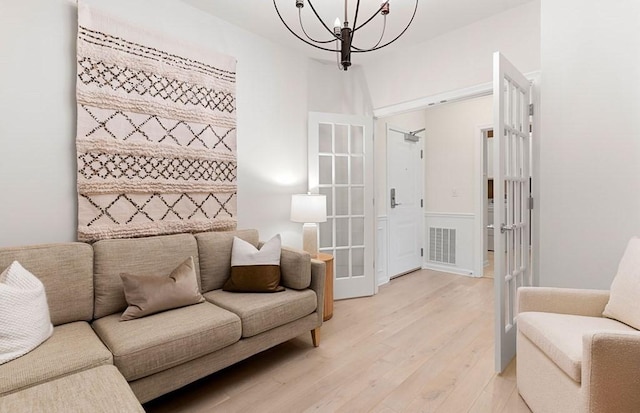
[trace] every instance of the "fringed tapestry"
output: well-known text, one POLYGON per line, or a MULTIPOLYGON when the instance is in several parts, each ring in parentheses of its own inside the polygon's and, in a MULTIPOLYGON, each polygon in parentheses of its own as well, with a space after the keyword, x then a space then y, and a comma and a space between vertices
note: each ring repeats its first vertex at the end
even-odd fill
POLYGON ((78 240, 90 242, 107 238, 124 238, 183 232, 235 229, 236 224, 237 176, 236 138, 235 59, 209 51, 203 52, 110 18, 80 2, 78 8, 77 69, 77 138, 78 240))

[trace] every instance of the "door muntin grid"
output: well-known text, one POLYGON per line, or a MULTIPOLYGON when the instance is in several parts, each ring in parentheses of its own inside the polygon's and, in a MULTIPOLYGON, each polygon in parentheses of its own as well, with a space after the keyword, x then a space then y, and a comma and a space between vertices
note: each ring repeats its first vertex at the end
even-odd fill
POLYGON ((529 123, 529 96, 527 91, 523 90, 509 78, 504 77, 504 139, 500 149, 502 153, 501 173, 504 179, 504 195, 506 207, 505 211, 504 224, 507 229, 505 233, 504 278, 503 292, 504 296, 503 321, 504 330, 507 334, 514 326, 516 322, 516 305, 514 298, 518 287, 531 284, 528 246, 529 232, 529 216, 526 212, 529 194, 529 123))
POLYGON ((336 279, 364 277, 365 267, 365 169, 366 165, 364 135, 364 126, 333 123, 320 123, 318 144, 319 170, 319 179, 318 192, 327 196, 327 221, 320 224, 319 234, 319 250, 334 255, 336 279))

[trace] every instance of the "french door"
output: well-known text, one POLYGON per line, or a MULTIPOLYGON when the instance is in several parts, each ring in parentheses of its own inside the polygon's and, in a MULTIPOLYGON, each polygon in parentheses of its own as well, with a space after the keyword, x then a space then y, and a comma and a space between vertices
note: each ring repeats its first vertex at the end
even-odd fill
POLYGON ((373 119, 367 117, 314 112, 309 112, 309 190, 313 193, 325 194, 327 201, 327 221, 319 224, 319 251, 334 255, 334 298, 339 299, 373 295, 375 290, 375 283, 373 259, 374 244, 373 231, 374 227, 373 184, 373 119))
POLYGON ((529 113, 530 97, 530 83, 501 53, 495 52, 493 66, 494 73, 493 86, 494 140, 493 144, 494 174, 494 244, 495 332, 495 351, 496 371, 503 372, 515 355, 516 349, 517 315, 516 310, 516 296, 518 287, 531 285, 530 236, 530 216, 529 212, 530 198, 530 117, 529 113))

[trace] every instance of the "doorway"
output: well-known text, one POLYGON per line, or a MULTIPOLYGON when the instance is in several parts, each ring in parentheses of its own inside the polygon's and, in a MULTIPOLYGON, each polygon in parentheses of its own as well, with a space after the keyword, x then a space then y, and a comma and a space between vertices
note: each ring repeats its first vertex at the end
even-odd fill
MULTIPOLYGON (((490 129, 492 118, 492 96, 486 95, 456 100, 447 104, 434 105, 410 113, 379 119, 377 123, 390 124, 405 130, 427 129, 417 135, 422 136, 424 152, 423 199, 421 234, 423 241, 422 268, 470 276, 482 276, 484 255, 480 257, 476 266, 475 236, 476 219, 486 215, 486 208, 475 213, 476 192, 481 193, 476 187, 476 167, 483 164, 477 157, 483 153, 481 144, 475 142, 475 130, 481 125, 482 129, 490 129)), ((377 185, 377 199, 381 200, 390 231, 393 208, 389 208, 391 184, 377 185)), ((384 151, 385 157, 376 166, 377 181, 390 175, 389 148, 375 148, 384 151)), ((383 132, 378 124, 377 131, 380 136, 383 132)))
MULTIPOLYGON (((536 277, 532 277, 532 262, 536 262, 535 249, 531 255, 530 244, 536 245, 537 235, 534 227, 533 236, 529 232, 531 211, 533 201, 528 190, 532 177, 530 164, 535 172, 539 160, 538 153, 532 153, 531 148, 536 149, 540 146, 532 145, 530 119, 538 98, 531 77, 539 79, 539 74, 524 76, 497 51, 494 55, 494 82, 488 84, 453 93, 456 100, 466 100, 472 97, 493 95, 492 121, 497 138, 493 151, 496 161, 494 183, 494 199, 500 200, 504 199, 506 208, 494 208, 494 218, 499 227, 499 234, 494 242, 495 260, 494 288, 495 310, 494 318, 496 329, 496 370, 501 372, 515 353, 515 331, 516 321, 515 298, 518 286, 535 284, 536 277)), ((472 227, 473 262, 471 266, 478 270, 467 275, 480 276, 484 264, 485 235, 483 176, 484 159, 482 155, 483 139, 476 139, 475 159, 471 161, 475 164, 476 177, 474 211, 471 215, 472 227)), ((373 112, 376 116, 393 114, 394 109, 398 111, 407 110, 407 104, 400 104, 395 107, 388 107, 373 112)), ((458 197, 460 193, 456 187, 447 182, 451 197, 458 197)), ((424 98, 414 102, 416 106, 428 103, 431 98, 424 98)), ((425 197, 428 204, 430 198, 427 190, 425 197)), ((427 106, 438 104, 436 99, 427 106)), ((532 123, 537 123, 535 116, 532 123)))
POLYGON ((494 272, 494 252, 495 244, 494 233, 495 229, 493 220, 494 216, 493 212, 494 208, 493 183, 493 125, 487 125, 479 128, 478 135, 482 145, 482 188, 482 192, 483 242, 483 264, 482 277, 489 278, 493 278, 494 272))

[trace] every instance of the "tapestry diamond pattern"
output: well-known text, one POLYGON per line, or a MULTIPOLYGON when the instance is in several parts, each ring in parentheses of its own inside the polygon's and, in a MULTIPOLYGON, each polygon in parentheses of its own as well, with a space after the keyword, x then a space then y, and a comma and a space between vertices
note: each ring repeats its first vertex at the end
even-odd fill
POLYGON ((90 242, 107 238, 137 237, 182 232, 235 229, 237 220, 237 188, 235 58, 208 51, 198 50, 118 21, 79 1, 78 8, 77 69, 77 128, 78 240, 90 242))

